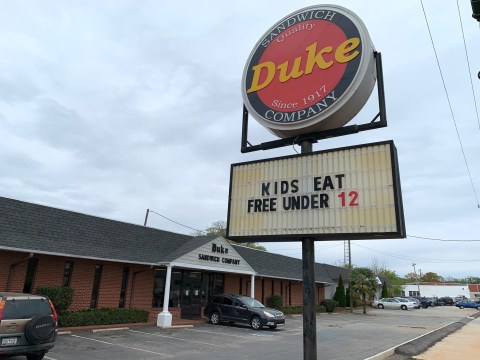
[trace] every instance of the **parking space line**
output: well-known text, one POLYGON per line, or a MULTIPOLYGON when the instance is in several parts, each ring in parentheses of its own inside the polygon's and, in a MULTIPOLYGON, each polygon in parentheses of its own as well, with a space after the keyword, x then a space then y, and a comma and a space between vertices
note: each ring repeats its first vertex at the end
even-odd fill
POLYGON ((44 359, 51 360, 57 360, 55 359, 50 357, 44 356, 44 359))
POLYGON ((116 346, 133 350, 149 353, 166 357, 171 358, 175 357, 174 356, 157 352, 152 351, 133 347, 128 346, 119 344, 112 343, 100 340, 82 336, 76 335, 70 335, 73 337, 79 338, 92 341, 101 343, 109 345, 116 346))
POLYGON ((205 330, 192 329, 188 329, 188 331, 202 332, 217 335, 226 336, 242 338, 246 338, 248 336, 238 335, 228 334, 205 330))
POLYGON ((199 344, 211 346, 224 348, 226 346, 204 342, 186 339, 181 338, 177 337, 164 335, 152 333, 137 331, 133 330, 129 330, 130 332, 142 334, 159 337, 170 339, 173 339, 188 342, 197 343, 199 344))

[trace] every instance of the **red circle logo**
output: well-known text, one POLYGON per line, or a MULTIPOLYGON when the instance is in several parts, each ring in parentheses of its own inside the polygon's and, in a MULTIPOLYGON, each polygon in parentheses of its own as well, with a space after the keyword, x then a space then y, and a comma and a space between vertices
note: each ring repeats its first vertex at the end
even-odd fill
MULTIPOLYGON (((338 121, 329 120, 336 107, 344 106, 355 80, 359 81, 362 70, 366 62, 361 60, 368 55, 373 59, 373 50, 367 32, 357 24, 363 25, 360 20, 343 8, 329 5, 309 7, 298 11, 286 17, 273 26, 260 40, 252 52, 245 68, 242 85, 242 89, 245 105, 254 118, 280 137, 284 137, 317 130, 338 127, 338 121), (365 56, 366 51, 372 53, 365 56)), ((374 80, 369 82, 370 88, 367 99, 373 88, 374 80)))

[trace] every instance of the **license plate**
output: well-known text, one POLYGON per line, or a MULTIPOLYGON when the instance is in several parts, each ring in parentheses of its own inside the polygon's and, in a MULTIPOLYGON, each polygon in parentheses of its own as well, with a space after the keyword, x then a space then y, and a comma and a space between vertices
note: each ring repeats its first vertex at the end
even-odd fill
POLYGON ((3 338, 2 341, 2 346, 16 345, 17 341, 17 338, 15 337, 13 338, 3 338))

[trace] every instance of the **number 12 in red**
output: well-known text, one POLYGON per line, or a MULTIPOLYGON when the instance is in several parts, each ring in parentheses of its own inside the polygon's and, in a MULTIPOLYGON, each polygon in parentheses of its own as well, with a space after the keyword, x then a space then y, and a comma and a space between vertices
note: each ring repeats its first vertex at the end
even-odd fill
POLYGON ((350 191, 348 194, 348 198, 345 192, 341 192, 338 196, 341 200, 341 206, 343 207, 347 206, 347 202, 348 202, 348 206, 352 207, 355 206, 359 206, 358 201, 358 192, 356 191, 350 191))

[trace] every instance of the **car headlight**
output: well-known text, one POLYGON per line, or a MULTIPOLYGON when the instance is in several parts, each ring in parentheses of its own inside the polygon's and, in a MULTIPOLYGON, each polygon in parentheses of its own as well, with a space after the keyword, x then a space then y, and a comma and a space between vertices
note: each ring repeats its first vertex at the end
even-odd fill
POLYGON ((274 315, 267 311, 263 311, 264 314, 268 317, 276 317, 274 315))

